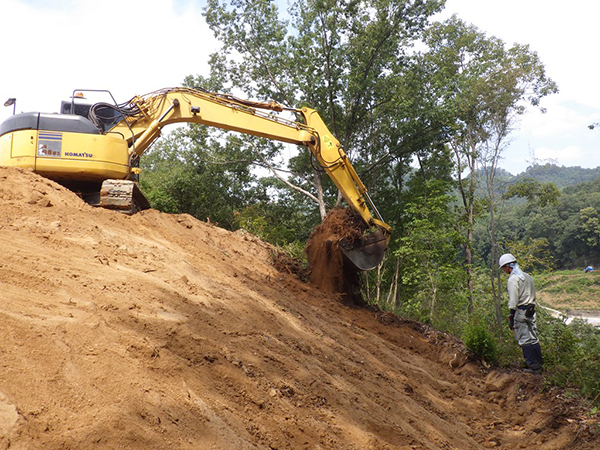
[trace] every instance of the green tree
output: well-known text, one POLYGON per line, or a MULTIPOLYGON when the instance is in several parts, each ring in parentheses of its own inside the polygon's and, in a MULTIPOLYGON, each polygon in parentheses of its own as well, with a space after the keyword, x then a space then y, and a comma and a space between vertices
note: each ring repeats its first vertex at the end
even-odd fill
MULTIPOLYGON (((508 49, 500 39, 487 36, 472 25, 467 24, 454 16, 443 23, 434 24, 428 31, 425 42, 430 49, 423 55, 424 61, 437 67, 439 80, 446 90, 440 101, 447 103, 455 118, 450 146, 454 153, 466 236, 464 251, 468 290, 470 294, 470 311, 473 304, 473 230, 478 213, 476 192, 482 180, 488 184, 487 192, 495 193, 493 185, 498 161, 518 117, 526 111, 526 104, 539 106, 540 98, 557 91, 555 83, 546 77, 544 67, 537 55, 526 46, 516 44, 508 49), (485 180, 480 179, 480 173, 486 174, 485 180)), ((487 198, 492 221, 495 198, 487 198)), ((496 305, 498 320, 501 324, 500 307, 498 299, 496 305)))
POLYGON ((527 272, 544 271, 552 270, 554 267, 554 259, 550 249, 549 241, 545 238, 533 239, 528 238, 514 241, 509 240, 504 242, 502 246, 506 252, 511 252, 517 259, 520 267, 527 272))
MULTIPOLYGON (((410 143, 423 138, 422 129, 432 121, 419 121, 411 111, 411 100, 404 100, 404 95, 415 88, 403 78, 414 68, 408 50, 420 37, 430 16, 441 9, 443 0, 408 1, 388 0, 370 0, 366 2, 322 0, 297 0, 290 3, 288 21, 282 19, 274 2, 269 0, 209 0, 205 12, 207 22, 223 46, 211 59, 211 70, 222 81, 227 90, 242 91, 245 96, 271 99, 293 107, 308 106, 317 109, 352 160, 364 179, 376 202, 390 186, 398 186, 396 174, 402 175, 415 147, 410 143)), ((339 193, 318 168, 310 167, 310 159, 303 155, 291 160, 292 176, 287 179, 316 197, 322 214, 341 200, 339 193)))
POLYGON ((600 218, 597 210, 593 207, 587 207, 580 210, 579 214, 580 224, 580 232, 578 237, 589 247, 594 248, 598 248, 600 245, 600 218))
MULTIPOLYGON (((523 241, 544 239, 548 244, 548 250, 553 254, 556 268, 560 269, 580 267, 589 264, 597 265, 600 260, 600 247, 596 245, 596 212, 600 210, 600 179, 590 182, 585 182, 562 189, 558 198, 554 197, 557 191, 550 183, 540 183, 529 180, 509 186, 502 196, 506 198, 515 194, 526 199, 526 202, 511 199, 507 199, 505 218, 511 220, 506 220, 499 225, 502 241, 523 241)), ((544 177, 545 181, 553 178, 544 177)), ((569 170, 569 178, 573 174, 569 170)))
POLYGON ((457 250, 463 241, 458 229, 454 225, 457 219, 451 206, 454 183, 450 175, 452 168, 449 152, 445 151, 431 153, 427 158, 418 158, 419 166, 407 183, 411 198, 405 206, 405 228, 396 253, 399 262, 397 279, 400 285, 398 290, 402 292, 402 299, 396 298, 396 306, 414 317, 447 328, 455 328, 459 321, 455 319, 464 309, 464 271, 457 258, 457 250))
POLYGON ((436 191, 435 182, 432 182, 430 195, 424 198, 416 198, 414 203, 407 205, 406 212, 410 217, 407 227, 408 231, 400 240, 400 244, 396 253, 400 260, 400 276, 403 288, 403 309, 413 313, 418 311, 421 319, 427 320, 431 323, 436 321, 438 310, 455 304, 456 294, 462 291, 462 281, 464 272, 456 260, 456 249, 460 242, 460 235, 451 225, 452 216, 448 210, 448 197, 436 191))
POLYGON ((506 200, 515 197, 519 197, 527 199, 529 205, 534 205, 542 207, 549 205, 557 205, 560 196, 560 192, 554 183, 542 183, 532 178, 525 178, 509 186, 502 195, 502 199, 506 200))
POLYGON ((244 154, 240 152, 240 144, 234 138, 222 144, 213 142, 209 145, 208 135, 205 127, 194 126, 187 129, 179 129, 171 133, 168 140, 161 140, 145 155, 141 162, 142 172, 140 184, 153 207, 169 213, 188 213, 202 220, 208 220, 230 230, 235 227, 234 213, 245 206, 268 198, 265 187, 256 182, 256 178, 251 172, 244 154))

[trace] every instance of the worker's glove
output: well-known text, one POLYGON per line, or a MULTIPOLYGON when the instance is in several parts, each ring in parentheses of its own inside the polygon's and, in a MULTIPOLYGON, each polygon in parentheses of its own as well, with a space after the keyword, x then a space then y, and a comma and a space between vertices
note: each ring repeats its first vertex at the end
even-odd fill
POLYGON ((531 318, 534 316, 535 312, 535 305, 533 304, 529 304, 527 307, 525 314, 525 315, 527 318, 531 318))
POLYGON ((514 318, 516 311, 517 310, 511 309, 508 317, 509 327, 510 330, 514 330, 514 318))

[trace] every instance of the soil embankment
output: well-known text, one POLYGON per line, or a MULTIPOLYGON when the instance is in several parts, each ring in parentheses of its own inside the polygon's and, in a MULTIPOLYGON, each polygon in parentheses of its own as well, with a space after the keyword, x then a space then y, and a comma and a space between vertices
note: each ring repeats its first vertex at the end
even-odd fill
POLYGON ((291 273, 277 271, 272 263, 273 248, 248 234, 228 232, 185 215, 169 215, 149 210, 131 217, 85 205, 76 195, 28 171, 0 168, 0 414, 0 449, 279 449, 377 450, 522 448, 591 450, 600 446, 592 424, 570 401, 551 390, 544 390, 542 377, 493 371, 489 372, 467 359, 458 341, 392 315, 344 305, 335 297, 303 283, 291 273))

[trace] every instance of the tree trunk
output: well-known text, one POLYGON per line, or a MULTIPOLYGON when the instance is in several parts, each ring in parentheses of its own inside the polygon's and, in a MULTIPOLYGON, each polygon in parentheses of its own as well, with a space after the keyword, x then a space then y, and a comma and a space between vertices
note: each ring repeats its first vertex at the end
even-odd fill
POLYGON ((376 291, 376 303, 380 305, 381 295, 381 275, 383 264, 383 262, 377 266, 376 291))
POLYGON ((315 171, 313 175, 314 181, 314 185, 316 189, 321 220, 324 220, 325 216, 326 216, 327 212, 325 204, 323 187, 322 182, 321 175, 319 172, 315 171))
POLYGON ((473 258, 472 249, 473 235, 474 217, 473 204, 470 204, 468 209, 467 228, 467 241, 465 244, 465 252, 466 274, 467 278, 468 300, 468 311, 469 315, 473 313, 474 308, 473 291, 474 293, 473 274, 473 258))
POLYGON ((498 328, 501 329, 503 324, 501 307, 500 282, 501 282, 500 273, 496 268, 496 263, 498 260, 498 247, 496 238, 495 219, 495 209, 493 199, 493 191, 489 209, 490 221, 489 231, 492 251, 491 252, 491 261, 490 276, 495 308, 495 312, 498 328), (497 277, 497 284, 498 290, 496 287, 495 279, 497 277))
POLYGON ((396 258, 396 265, 394 274, 391 281, 385 305, 389 305, 396 304, 396 298, 398 287, 399 264, 399 258, 396 258))

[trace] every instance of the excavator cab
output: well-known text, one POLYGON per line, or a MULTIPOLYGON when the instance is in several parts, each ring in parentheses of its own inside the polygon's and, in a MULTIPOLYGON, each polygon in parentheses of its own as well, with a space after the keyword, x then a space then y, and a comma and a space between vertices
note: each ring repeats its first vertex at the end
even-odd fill
POLYGON ((94 121, 94 123, 102 133, 105 133, 116 124, 122 121, 125 117, 118 110, 118 106, 109 90, 86 90, 75 90, 69 101, 61 101, 60 113, 66 115, 76 115, 92 120, 91 110, 95 110, 97 116, 100 110, 101 120, 94 121), (84 96, 84 92, 88 92, 93 95, 100 95, 104 97, 110 97, 113 103, 95 102, 91 102, 84 96))

